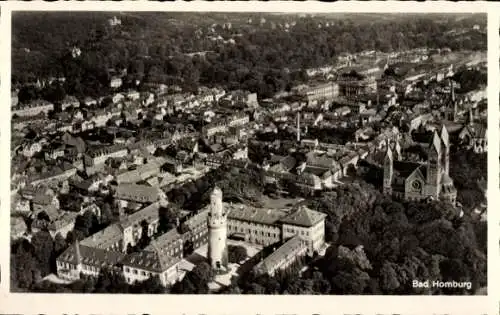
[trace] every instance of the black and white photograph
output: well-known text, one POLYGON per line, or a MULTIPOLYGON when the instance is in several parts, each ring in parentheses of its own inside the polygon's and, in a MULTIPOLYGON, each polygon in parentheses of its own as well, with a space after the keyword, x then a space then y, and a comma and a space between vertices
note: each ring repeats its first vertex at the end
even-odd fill
POLYGON ((19 293, 214 294, 268 295, 487 295, 487 288, 487 50, 487 14, 481 13, 352 13, 69 11, 15 11, 11 12, 10 241, 10 291, 19 293))

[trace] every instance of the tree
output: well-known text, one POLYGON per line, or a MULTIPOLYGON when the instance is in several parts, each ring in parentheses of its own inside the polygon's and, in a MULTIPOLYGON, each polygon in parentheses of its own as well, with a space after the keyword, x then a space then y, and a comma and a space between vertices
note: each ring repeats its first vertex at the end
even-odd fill
POLYGON ((143 249, 149 245, 151 241, 151 237, 149 234, 149 224, 146 220, 142 220, 140 224, 141 226, 141 236, 137 244, 138 248, 143 249))
POLYGON ((75 220, 75 224, 74 231, 78 234, 84 238, 96 232, 99 227, 99 223, 97 217, 92 211, 88 210, 82 215, 78 215, 75 220))
POLYGON ((59 232, 55 234, 54 241, 54 252, 55 256, 58 256, 60 254, 67 248, 68 244, 67 242, 66 244, 66 240, 59 232))
POLYGON ((156 294, 166 293, 166 289, 162 284, 160 278, 157 276, 153 276, 144 281, 135 283, 129 288, 130 293, 156 294))
POLYGON ((174 285, 172 291, 176 293, 193 294, 204 294, 208 293, 208 284, 211 280, 213 276, 213 271, 210 265, 206 262, 202 262, 194 267, 193 270, 189 271, 182 280, 174 285))
POLYGON ((239 263, 248 257, 247 251, 245 247, 241 246, 228 245, 228 259, 230 263, 239 263))
POLYGON ((103 268, 100 272, 97 279, 94 292, 97 293, 128 293, 128 286, 121 272, 116 272, 112 270, 107 268, 103 268))
POLYGON ((48 231, 39 231, 33 235, 31 240, 33 247, 34 251, 34 255, 37 260, 39 269, 41 272, 42 276, 49 274, 54 268, 52 264, 54 253, 54 243, 52 237, 48 231))
POLYGON ((102 205, 101 210, 101 223, 106 224, 113 222, 114 217, 113 212, 109 203, 106 202, 102 205))
POLYGON ((394 268, 398 267, 393 264, 386 261, 383 265, 381 270, 380 271, 380 284, 381 288, 384 292, 389 294, 393 293, 399 288, 401 284, 398 280, 398 276, 394 268))
POLYGON ((158 209, 159 213, 158 234, 162 234, 175 227, 176 227, 178 219, 179 211, 179 210, 174 204, 170 204, 166 207, 162 206, 158 209))
POLYGON ((19 103, 27 103, 31 101, 36 99, 38 96, 38 92, 34 86, 28 86, 26 85, 21 88, 18 93, 18 99, 19 103))

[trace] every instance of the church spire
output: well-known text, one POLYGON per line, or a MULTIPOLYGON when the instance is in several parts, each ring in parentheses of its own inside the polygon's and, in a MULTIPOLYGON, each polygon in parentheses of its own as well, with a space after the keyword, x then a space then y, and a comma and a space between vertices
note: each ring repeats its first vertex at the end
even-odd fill
POLYGON ((443 161, 442 163, 444 170, 444 171, 447 175, 449 172, 449 160, 450 150, 449 135, 446 128, 444 124, 443 123, 441 130, 440 135, 441 133, 441 138, 443 145, 443 153, 442 157, 443 161))
POLYGON ((392 194, 392 190, 393 168, 393 156, 392 151, 389 144, 389 142, 387 139, 387 145, 386 152, 384 160, 384 164, 383 185, 383 193, 386 194, 390 195, 392 194))
POLYGON ((395 146, 396 160, 400 160, 402 159, 402 155, 401 148, 400 144, 398 140, 395 141, 395 146))

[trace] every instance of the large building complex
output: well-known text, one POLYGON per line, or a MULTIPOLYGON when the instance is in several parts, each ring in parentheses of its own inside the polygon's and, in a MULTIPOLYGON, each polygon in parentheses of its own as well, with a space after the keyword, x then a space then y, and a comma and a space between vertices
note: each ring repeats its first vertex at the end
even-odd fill
POLYGON ((57 258, 58 277, 69 280, 79 279, 80 275, 97 276, 103 267, 122 273, 128 282, 141 281, 153 276, 158 276, 163 285, 167 286, 179 280, 178 263, 189 253, 188 248, 195 249, 207 244, 207 258, 214 270, 223 270, 227 264, 227 237, 240 238, 250 243, 264 245, 283 244, 256 269, 273 274, 276 270, 285 268, 298 258, 319 252, 325 246, 325 214, 311 210, 301 204, 287 210, 255 208, 222 203, 222 191, 216 187, 212 192, 210 205, 182 222, 179 230, 175 228, 155 239, 143 250, 126 253, 127 249, 136 245, 142 234, 141 222, 149 222, 147 234, 153 236, 158 224, 158 211, 161 206, 156 202, 130 216, 122 222, 114 224, 82 241, 77 242, 57 258))

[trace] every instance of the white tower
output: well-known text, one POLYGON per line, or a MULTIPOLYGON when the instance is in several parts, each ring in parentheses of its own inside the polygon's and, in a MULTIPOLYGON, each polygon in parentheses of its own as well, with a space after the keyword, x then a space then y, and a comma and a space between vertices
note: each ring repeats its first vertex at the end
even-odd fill
POLYGON ((210 198, 210 212, 208 216, 209 242, 208 240, 208 260, 213 269, 218 270, 225 269, 228 261, 227 256, 227 212, 224 211, 222 201, 222 193, 221 188, 215 187, 210 198))

